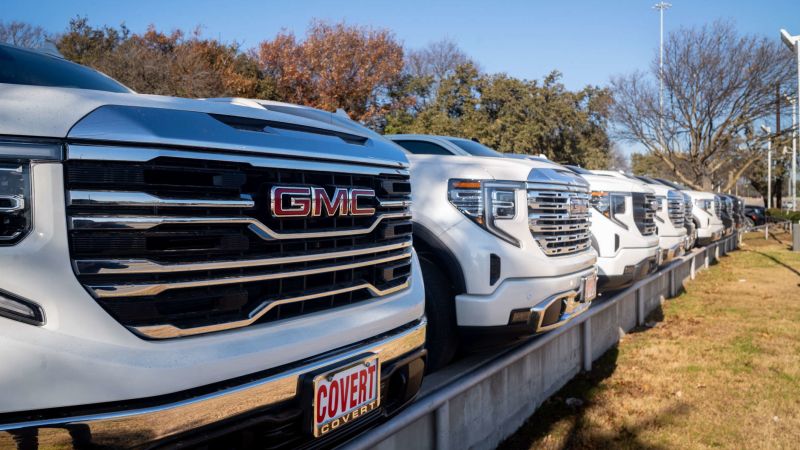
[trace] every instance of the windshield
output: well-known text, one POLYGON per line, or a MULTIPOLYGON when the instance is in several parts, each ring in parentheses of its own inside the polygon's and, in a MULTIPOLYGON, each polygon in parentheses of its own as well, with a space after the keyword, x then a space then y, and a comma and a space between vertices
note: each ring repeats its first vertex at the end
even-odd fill
POLYGON ((583 175, 593 175, 593 173, 588 170, 582 168, 577 166, 571 165, 564 166, 568 168, 572 171, 578 174, 583 175))
POLYGON ((656 180, 660 183, 669 187, 680 190, 689 190, 688 188, 684 186, 677 183, 666 180, 665 179, 657 178, 656 180))
POLYGON ((462 139, 447 139, 460 148, 473 156, 492 157, 503 157, 503 154, 481 144, 473 141, 462 139))
POLYGON ((0 45, 0 83, 24 85, 87 89, 119 93, 131 93, 129 89, 112 79, 100 73, 86 67, 56 57, 5 45, 0 45))

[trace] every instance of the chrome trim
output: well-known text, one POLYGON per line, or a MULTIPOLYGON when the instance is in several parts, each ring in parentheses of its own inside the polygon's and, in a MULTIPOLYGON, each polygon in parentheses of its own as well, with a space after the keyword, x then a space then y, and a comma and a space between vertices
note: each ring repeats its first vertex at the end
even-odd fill
POLYGON ((588 188, 571 185, 534 183, 527 183, 528 225, 533 237, 547 256, 553 256, 569 254, 583 251, 591 247, 590 234, 590 219, 591 215, 589 208, 590 197, 588 188), (574 243, 574 245, 560 246, 551 246, 560 243, 574 243), (582 206, 576 209, 575 205, 582 206))
MULTIPOLYGON (((377 353, 382 364, 389 362, 422 347, 425 340, 426 322, 423 318, 410 328, 384 338, 329 353, 304 365, 237 386, 227 388, 181 401, 143 408, 113 411, 104 413, 7 423, 0 423, 0 433, 4 440, 11 437, 1 432, 24 430, 38 434, 40 442, 46 442, 50 446, 72 448, 71 436, 64 431, 82 425, 87 427, 93 444, 117 448, 121 442, 127 447, 143 445, 188 431, 294 399, 300 394, 302 376, 321 368, 338 364, 364 353, 377 353)), ((33 412, 25 416, 36 416, 33 412)))
POLYGON ((409 208, 413 205, 411 200, 384 200, 378 199, 378 206, 381 208, 391 209, 400 208, 409 208))
POLYGON ((370 266, 405 259, 410 259, 412 255, 411 251, 406 251, 401 254, 388 256, 381 258, 340 265, 286 272, 218 278, 206 278, 195 280, 160 283, 105 285, 87 285, 96 298, 113 298, 122 297, 153 296, 169 290, 255 282, 311 275, 370 266))
POLYGON ((250 259, 210 262, 163 264, 145 259, 115 260, 75 260, 76 271, 80 275, 128 274, 165 273, 217 270, 243 268, 317 261, 404 249, 411 247, 412 243, 409 241, 388 245, 335 252, 307 254, 303 255, 256 259, 250 259))
POLYGON ((0 212, 13 212, 25 209, 25 201, 23 196, 19 195, 4 195, 0 197, 0 199, 7 200, 12 204, 12 206, 6 207, 0 207, 0 212))
POLYGON ((69 218, 69 225, 71 229, 118 229, 147 230, 161 225, 186 224, 246 224, 251 231, 264 240, 300 239, 349 236, 368 234, 375 230, 382 220, 400 218, 410 218, 410 212, 404 212, 376 214, 373 224, 366 228, 313 232, 279 233, 271 229, 256 219, 248 217, 183 217, 161 216, 73 216, 69 218))
POLYGON ((398 175, 409 176, 409 171, 405 169, 321 161, 290 159, 268 156, 258 156, 235 153, 215 153, 192 150, 178 150, 117 146, 104 146, 69 144, 67 152, 67 160, 87 160, 133 162, 148 162, 163 157, 197 160, 217 161, 231 163, 242 163, 255 167, 281 169, 302 169, 308 171, 335 172, 354 174, 379 175, 398 175))
POLYGON ((328 296, 351 292, 367 288, 375 297, 380 297, 400 291, 409 287, 411 282, 409 277, 403 284, 382 291, 370 283, 365 283, 340 289, 277 300, 269 300, 263 302, 250 312, 247 319, 192 328, 180 328, 170 324, 153 325, 138 327, 127 327, 132 331, 145 337, 153 339, 168 339, 222 331, 250 326, 274 308, 281 305, 305 301, 328 296))
MULTIPOLYGON (((530 309, 532 314, 538 318, 534 331, 536 333, 546 332, 563 326, 572 319, 588 310, 591 306, 592 300, 585 301, 581 299, 583 292, 586 277, 582 277, 581 287, 577 290, 572 290, 559 293, 552 296, 530 309), (544 312, 554 303, 558 301, 566 301, 573 301, 577 306, 570 311, 561 314, 558 321, 550 325, 544 326, 542 324, 544 317, 544 312)), ((597 277, 597 272, 593 271, 591 276, 597 277)))
POLYGON ((249 195, 245 194, 238 199, 234 200, 188 199, 164 198, 142 192, 116 191, 91 191, 73 190, 68 192, 68 206, 92 206, 96 205, 113 206, 165 207, 167 206, 176 207, 219 208, 253 208, 255 203, 249 195))

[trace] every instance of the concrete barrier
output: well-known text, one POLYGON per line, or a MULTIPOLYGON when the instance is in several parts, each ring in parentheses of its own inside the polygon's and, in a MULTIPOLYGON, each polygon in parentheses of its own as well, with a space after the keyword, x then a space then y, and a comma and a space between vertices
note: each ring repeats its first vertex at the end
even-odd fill
POLYGON ((618 343, 621 336, 638 325, 644 325, 647 315, 660 308, 664 300, 679 294, 683 286, 698 271, 718 260, 720 256, 738 247, 738 235, 734 235, 695 251, 673 262, 648 278, 609 298, 598 298, 590 310, 564 327, 498 353, 467 368, 422 396, 411 406, 383 425, 360 436, 344 447, 355 449, 377 448, 382 450, 419 449, 492 449, 516 431, 548 397, 555 393, 582 370, 591 370, 592 362, 618 343))

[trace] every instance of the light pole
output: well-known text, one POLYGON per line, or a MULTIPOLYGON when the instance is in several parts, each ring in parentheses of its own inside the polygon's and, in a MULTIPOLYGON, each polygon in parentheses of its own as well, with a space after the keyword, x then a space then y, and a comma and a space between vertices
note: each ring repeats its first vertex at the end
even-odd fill
POLYGON ((767 209, 772 209, 772 199, 771 194, 772 188, 771 184, 772 180, 772 160, 771 137, 769 137, 771 132, 771 128, 761 124, 761 128, 768 136, 767 145, 768 143, 768 157, 767 161, 768 169, 767 180, 768 194, 767 205, 767 209))
POLYGON ((672 6, 671 4, 663 1, 659 2, 652 7, 659 11, 660 19, 660 34, 659 57, 659 83, 660 81, 659 90, 659 129, 660 139, 662 147, 662 152, 664 147, 663 142, 664 128, 663 124, 664 120, 663 116, 664 112, 663 85, 663 64, 664 42, 664 11, 672 6))
POLYGON ((786 96, 786 100, 792 107, 792 136, 791 169, 791 178, 790 194, 792 197, 792 211, 796 211, 797 181, 797 139, 798 133, 797 126, 798 128, 797 119, 798 116, 796 107, 796 97, 786 96))
POLYGON ((800 139, 800 134, 797 129, 797 117, 800 116, 800 90, 800 35, 790 35, 785 29, 781 29, 780 32, 782 41, 795 55, 797 67, 797 95, 796 100, 793 104, 792 113, 793 111, 792 150, 792 180, 793 202, 793 211, 796 207, 796 161, 798 142, 800 139))

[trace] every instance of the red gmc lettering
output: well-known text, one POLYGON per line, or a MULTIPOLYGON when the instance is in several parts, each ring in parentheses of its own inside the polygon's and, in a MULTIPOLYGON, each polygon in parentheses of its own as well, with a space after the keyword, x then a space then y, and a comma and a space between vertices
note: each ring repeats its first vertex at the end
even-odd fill
POLYGON ((321 216, 324 207, 324 210, 328 216, 333 216, 337 214, 341 216, 348 215, 347 189, 338 188, 334 191, 333 200, 331 200, 324 188, 312 188, 312 210, 311 214, 314 216, 321 216))
POLYGON ((358 216, 375 215, 375 208, 358 208, 358 197, 375 197, 375 191, 370 189, 352 189, 350 192, 350 215, 358 216))
POLYGON ((277 217, 301 217, 309 215, 311 208, 311 188, 305 187, 294 188, 286 187, 273 187, 271 194, 271 207, 273 215, 277 217), (284 197, 289 195, 289 207, 284 207, 284 197))

